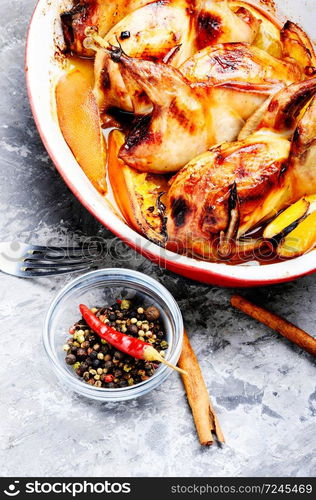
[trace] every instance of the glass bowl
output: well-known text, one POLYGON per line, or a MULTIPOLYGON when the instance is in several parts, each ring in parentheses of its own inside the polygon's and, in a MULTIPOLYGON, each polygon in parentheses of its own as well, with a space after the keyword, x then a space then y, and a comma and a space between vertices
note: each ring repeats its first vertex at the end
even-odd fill
POLYGON ((70 326, 80 319, 79 304, 84 303, 90 307, 108 305, 112 304, 118 296, 127 298, 140 297, 146 305, 155 305, 160 311, 162 321, 164 325, 169 346, 165 357, 171 364, 177 364, 181 352, 183 337, 183 322, 180 310, 175 300, 165 287, 145 274, 127 269, 118 269, 114 268, 93 271, 79 277, 67 284, 58 294, 50 306, 45 319, 43 334, 43 343, 53 369, 62 382, 81 395, 100 401, 121 401, 131 399, 145 394, 157 387, 174 371, 161 363, 152 377, 136 385, 122 388, 97 388, 86 383, 75 374, 72 368, 65 363, 65 352, 63 346, 69 337, 68 331, 70 326))

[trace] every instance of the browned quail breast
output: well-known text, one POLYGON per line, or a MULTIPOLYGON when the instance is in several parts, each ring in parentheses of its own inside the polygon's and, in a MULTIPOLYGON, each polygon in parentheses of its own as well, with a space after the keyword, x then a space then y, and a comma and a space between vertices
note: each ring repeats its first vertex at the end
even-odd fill
POLYGON ((235 188, 235 196, 238 201, 238 216, 235 220, 236 227, 232 234, 238 237, 271 217, 297 197, 297 182, 302 193, 315 189, 316 175, 310 172, 310 162, 315 156, 315 105, 314 100, 301 119, 300 114, 306 103, 316 92, 316 79, 293 85, 277 94, 271 101, 267 115, 258 127, 258 130, 243 140, 214 147, 209 151, 199 156, 185 167, 173 178, 168 195, 169 210, 167 228, 170 248, 185 249, 204 258, 213 258, 220 245, 220 234, 228 230, 231 220, 231 203, 232 189, 235 188), (293 124, 297 119, 293 142, 289 141, 293 135, 293 124), (312 147, 311 157, 305 152, 312 147), (311 189, 311 177, 313 182, 313 189, 311 189))
MULTIPOLYGON (((128 89, 130 81, 136 81, 139 86, 148 97, 154 109, 150 114, 139 118, 135 123, 128 136, 125 144, 120 151, 120 157, 129 165, 139 170, 160 173, 176 172, 194 157, 218 142, 235 139, 244 122, 257 108, 265 98, 268 89, 266 85, 262 95, 262 88, 247 84, 245 88, 229 86, 229 88, 205 84, 190 84, 178 70, 168 65, 155 63, 134 58, 129 58, 118 49, 112 49, 111 57, 120 67, 120 73, 128 89), (239 93, 239 100, 234 94, 239 93)), ((275 86, 271 85, 271 91, 275 91, 275 86)))
POLYGON ((214 245, 218 246, 220 233, 228 228, 230 217, 230 200, 232 187, 236 184, 239 203, 239 220, 238 229, 243 233, 266 215, 267 209, 271 213, 275 207, 275 203, 271 203, 273 198, 278 197, 279 189, 286 190, 285 180, 282 174, 283 166, 288 157, 290 146, 289 141, 269 132, 257 132, 244 141, 223 144, 214 148, 198 157, 181 170, 173 180, 168 194, 170 210, 168 216, 167 229, 170 248, 176 246, 180 249, 189 251, 204 258, 214 257, 214 245))
POLYGON ((314 97, 303 114, 295 131, 292 142, 288 168, 293 176, 293 181, 294 199, 298 199, 302 196, 316 194, 316 105, 316 97, 314 97))
POLYGON ((301 67, 302 71, 306 77, 312 77, 316 75, 316 59, 314 47, 311 41, 304 31, 296 24, 288 20, 284 26, 280 34, 280 36, 283 48, 283 57, 285 57, 296 61, 301 67))
POLYGON ((231 257, 245 235, 257 228, 300 197, 316 193, 316 57, 313 44, 301 27, 289 21, 282 27, 268 9, 248 0, 74 0, 72 9, 61 16, 65 40, 69 52, 94 58, 94 96, 104 124, 109 122, 109 116, 114 109, 129 112, 134 118, 124 126, 124 134, 114 153, 126 170, 158 174, 169 174, 164 178, 164 187, 172 174, 176 174, 169 182, 169 193, 165 192, 168 240, 169 249, 212 260, 231 257))
MULTIPOLYGON (((226 0, 159 0, 150 3, 129 14, 112 28, 105 37, 105 42, 116 46, 119 44, 126 55, 156 62, 164 62, 177 67, 203 46, 216 43, 230 41, 243 41, 251 43, 255 37, 260 22, 250 12, 246 16, 244 8, 241 14, 233 12, 226 0)), ((133 111, 139 113, 146 113, 150 107, 143 91, 138 87, 137 82, 127 88, 117 66, 113 64, 109 55, 106 51, 98 50, 96 56, 95 70, 96 76, 95 94, 102 113, 112 107, 118 107, 127 111, 133 111)))
POLYGON ((119 48, 108 50, 112 63, 117 65, 126 90, 135 84, 148 99, 153 108, 151 113, 138 120, 128 136, 125 144, 121 150, 120 157, 129 165, 140 170, 159 173, 175 172, 196 156, 215 144, 236 139, 246 120, 251 116, 270 94, 275 93, 283 84, 283 78, 289 81, 299 79, 300 71, 295 62, 280 63, 273 57, 256 48, 243 44, 224 44, 212 49, 206 49, 194 56, 181 67, 182 72, 168 65, 156 63, 126 56, 119 48), (235 57, 235 67, 231 63, 226 82, 220 69, 221 65, 218 61, 221 55, 227 61, 235 57), (260 74, 257 78, 254 65, 260 74))
POLYGON ((74 0, 73 5, 71 9, 62 13, 61 18, 63 31, 66 45, 68 50, 80 55, 93 57, 94 52, 84 48, 83 43, 86 36, 85 29, 92 26, 97 28, 100 35, 104 36, 109 30, 113 26, 129 12, 133 11, 139 7, 151 1, 152 0, 74 0))
MULTIPOLYGON (((192 54, 194 44, 192 20, 190 6, 191 0, 170 0, 153 2, 129 14, 111 29, 105 38, 105 46, 120 45, 124 53, 132 57, 155 62, 167 62, 176 67, 192 54)), ((136 80, 129 79, 128 85, 124 80, 118 65, 111 60, 110 52, 101 49, 96 51, 95 66, 95 87, 94 92, 102 114, 113 107, 141 114, 148 112, 151 108, 148 98, 136 80)))
POLYGON ((252 43, 256 37, 260 24, 260 20, 256 17, 246 8, 241 8, 234 11, 227 0, 201 0, 196 3, 196 14, 195 18, 196 26, 196 48, 199 50, 211 45, 228 42, 247 42, 252 43))
POLYGON ((280 60, 260 49, 247 43, 226 43, 207 47, 203 50, 199 51, 181 65, 179 69, 190 82, 206 82, 214 84, 229 82, 246 82, 254 84, 272 84, 278 82, 283 82, 288 85, 303 78, 301 68, 295 60, 280 60))

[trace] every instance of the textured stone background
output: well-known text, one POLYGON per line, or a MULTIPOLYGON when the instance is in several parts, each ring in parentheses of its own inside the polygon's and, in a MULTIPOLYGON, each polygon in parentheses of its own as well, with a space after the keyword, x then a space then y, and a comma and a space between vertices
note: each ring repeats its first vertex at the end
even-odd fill
MULTIPOLYGON (((194 283, 158 268, 118 243, 115 252, 124 255, 125 265, 154 276, 172 292, 178 301, 228 442, 223 448, 202 449, 199 445, 192 420, 178 375, 172 375, 162 387, 138 400, 117 404, 100 404, 82 399, 61 386, 49 368, 41 343, 41 331, 44 312, 57 292, 71 277, 25 281, 1 274, 0 302, 1 336, 0 363, 1 396, 0 411, 0 469, 2 475, 113 476, 173 476, 248 476, 290 475, 312 476, 316 473, 315 430, 316 404, 315 363, 312 358, 262 326, 234 311, 228 305, 231 291, 194 283)), ((115 243, 115 238, 92 218, 71 194, 54 168, 43 147, 33 122, 25 91, 23 67, 25 33, 35 0, 0 0, 0 15, 2 27, 0 31, 0 99, 1 240, 19 239, 38 243, 71 241, 79 235, 100 235, 115 243)), ((246 291, 245 294, 288 318, 310 332, 315 333, 315 275, 285 285, 246 291)), ((121 263, 114 255, 105 259, 99 266, 117 266, 121 263)))

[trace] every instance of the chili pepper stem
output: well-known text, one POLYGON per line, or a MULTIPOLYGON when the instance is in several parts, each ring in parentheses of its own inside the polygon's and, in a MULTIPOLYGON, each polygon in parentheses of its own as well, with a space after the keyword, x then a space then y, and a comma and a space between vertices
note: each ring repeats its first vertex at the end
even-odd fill
POLYGON ((150 346, 148 346, 144 351, 144 359, 147 361, 158 361, 168 366, 174 370, 182 374, 187 375, 186 371, 170 363, 163 358, 156 349, 150 346))

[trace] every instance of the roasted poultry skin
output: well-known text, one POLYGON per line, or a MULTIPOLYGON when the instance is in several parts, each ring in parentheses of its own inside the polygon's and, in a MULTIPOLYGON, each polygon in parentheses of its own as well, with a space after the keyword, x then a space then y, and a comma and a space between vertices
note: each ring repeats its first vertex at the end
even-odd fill
POLYGON ((95 26, 102 37, 121 19, 129 12, 131 12, 152 0, 74 0, 71 9, 62 13, 61 18, 64 37, 67 49, 72 52, 78 55, 90 57, 94 57, 94 52, 84 47, 83 42, 86 36, 85 29, 90 26, 95 26))
MULTIPOLYGON (((192 29, 189 0, 173 0, 164 2, 155 1, 131 13, 111 29, 105 38, 105 46, 110 45, 118 46, 118 42, 125 53, 132 57, 155 62, 167 62, 175 66, 179 65, 191 54, 194 43, 192 39, 192 29)), ((94 92, 102 115, 112 108, 117 108, 127 111, 143 114, 151 110, 150 101, 136 80, 131 79, 126 83, 117 64, 113 61, 109 51, 101 49, 96 51, 95 64, 95 85, 94 92)))
POLYGON ((294 60, 300 65, 303 72, 308 77, 313 77, 316 73, 316 59, 314 47, 311 41, 304 31, 296 24, 290 21, 287 21, 282 29, 280 34, 283 50, 283 57, 294 60))
POLYGON ((234 241, 262 222, 270 218, 297 198, 298 192, 307 194, 316 188, 316 174, 310 172, 313 168, 308 152, 311 146, 315 158, 315 137, 316 107, 315 99, 301 118, 300 113, 316 92, 316 78, 294 84, 276 94, 272 99, 256 131, 243 140, 231 143, 225 143, 212 148, 192 161, 173 178, 168 195, 168 205, 170 209, 167 226, 169 248, 189 252, 204 258, 219 259, 221 246, 227 232, 234 241), (232 207, 238 212, 232 220, 232 207))
POLYGON ((169 65, 127 57, 118 47, 109 50, 113 63, 118 65, 120 73, 127 89, 135 82, 151 102, 153 109, 151 113, 140 118, 130 132, 125 143, 120 152, 120 158, 129 165, 139 170, 160 173, 176 172, 196 156, 215 144, 235 140, 245 121, 250 117, 269 95, 275 93, 285 81, 290 82, 298 80, 301 74, 295 62, 284 63, 256 48, 246 44, 237 43, 219 45, 199 52, 183 65, 182 72, 169 65))
MULTIPOLYGON (((232 11, 227 0, 158 0, 150 3, 129 14, 112 28, 105 37, 105 42, 115 46, 119 43, 124 53, 131 57, 157 62, 165 62, 177 68, 198 50, 209 44, 244 41, 250 43, 254 40, 260 23, 249 11, 245 16, 245 8, 241 13, 232 11)), ((105 112, 114 106, 118 108, 139 113, 146 113, 150 108, 148 100, 136 82, 127 88, 120 73, 118 66, 114 64, 108 52, 97 49, 95 63, 95 72, 96 76, 95 93, 101 112, 105 112)))
POLYGON ((245 42, 252 43, 256 36, 260 22, 247 8, 233 10, 227 0, 201 0, 196 2, 196 12, 195 16, 196 34, 196 49, 200 50, 208 46, 220 43, 233 42, 245 42))
MULTIPOLYGON (((284 27, 249 0, 73 0, 71 10, 61 14, 63 31, 68 52, 85 57, 94 57, 94 96, 101 124, 119 126, 121 116, 129 116, 129 122, 122 121, 124 133, 115 149, 116 169, 112 168, 112 188, 116 183, 118 174, 134 172, 134 177, 148 175, 163 180, 164 194, 164 230, 157 240, 148 229, 141 229, 152 241, 167 242, 167 248, 209 260, 234 259, 236 254, 256 247, 257 242, 248 238, 251 233, 298 199, 316 192, 316 58, 313 43, 299 26, 288 20, 284 27), (118 110, 130 113, 121 115, 118 110)), ((148 227, 146 216, 142 227, 148 227)))
POLYGON ((314 97, 307 108, 296 129, 293 137, 288 165, 288 169, 293 177, 293 198, 297 199, 303 196, 316 193, 316 97, 314 97))
POLYGON ((206 82, 214 85, 222 83, 239 82, 262 85, 266 84, 270 85, 277 82, 283 82, 287 85, 297 81, 301 80, 303 76, 301 68, 293 59, 283 60, 277 59, 266 52, 258 48, 247 43, 226 43, 209 46, 195 54, 181 65, 179 69, 188 80, 193 83, 199 83, 206 82))

